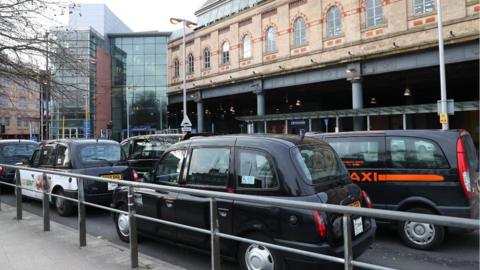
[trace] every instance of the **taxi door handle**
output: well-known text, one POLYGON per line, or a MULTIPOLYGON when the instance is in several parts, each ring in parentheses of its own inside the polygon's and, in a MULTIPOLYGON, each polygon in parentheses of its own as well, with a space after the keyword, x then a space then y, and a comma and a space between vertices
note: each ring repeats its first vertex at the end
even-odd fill
POLYGON ((170 199, 166 199, 165 202, 166 206, 169 208, 173 207, 174 200, 170 199))
POLYGON ((225 208, 218 208, 218 212, 221 217, 226 217, 228 215, 229 209, 225 208))

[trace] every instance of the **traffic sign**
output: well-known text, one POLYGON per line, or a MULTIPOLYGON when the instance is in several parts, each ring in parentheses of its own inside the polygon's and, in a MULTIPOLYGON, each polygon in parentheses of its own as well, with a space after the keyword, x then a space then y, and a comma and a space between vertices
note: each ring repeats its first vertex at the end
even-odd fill
POLYGON ((448 124, 448 114, 446 113, 440 113, 440 123, 443 124, 448 124))
POLYGON ((182 129, 182 132, 191 132, 192 130, 192 128, 190 127, 182 127, 181 131, 182 129))
POLYGON ((187 115, 184 115, 184 117, 181 123, 181 126, 184 127, 191 127, 192 125, 192 124, 190 120, 187 115))

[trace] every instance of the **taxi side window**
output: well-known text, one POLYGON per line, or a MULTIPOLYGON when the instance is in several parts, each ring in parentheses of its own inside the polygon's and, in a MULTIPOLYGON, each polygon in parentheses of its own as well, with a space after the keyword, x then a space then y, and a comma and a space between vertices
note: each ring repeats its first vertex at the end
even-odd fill
POLYGON ((41 166, 55 166, 56 162, 56 152, 54 147, 52 146, 46 146, 40 149, 41 153, 41 156, 39 164, 41 166))
POLYGON ((122 148, 128 159, 129 157, 130 159, 130 152, 129 154, 130 145, 130 141, 128 141, 122 145, 122 148))
POLYGON ((226 187, 229 174, 230 156, 230 148, 197 148, 192 150, 192 151, 187 179, 187 184, 205 186, 226 187))
POLYGON ((237 187, 246 188, 269 189, 275 188, 278 186, 278 182, 276 176, 274 172, 274 168, 266 155, 258 151, 239 149, 238 154, 237 187))
POLYGON ((35 150, 34 154, 33 152, 32 161, 32 166, 34 167, 38 167, 40 163, 41 150, 35 150))
POLYGON ((56 166, 59 167, 65 167, 69 165, 69 163, 68 150, 66 146, 60 145, 57 149, 57 155, 56 166))
POLYGON ((384 143, 383 137, 360 137, 331 137, 325 139, 334 149, 342 160, 347 168, 378 168, 383 167, 383 158, 382 151, 384 143))
POLYGON ((437 144, 432 141, 423 139, 412 138, 391 137, 393 138, 387 138, 387 151, 389 167, 397 168, 428 169, 434 169, 449 168, 449 166, 444 155, 437 144))
POLYGON ((183 162, 185 158, 186 152, 185 150, 176 150, 168 152, 164 155, 163 159, 159 162, 155 172, 155 178, 154 182, 159 182, 178 183, 180 177, 180 173, 182 168, 183 162))

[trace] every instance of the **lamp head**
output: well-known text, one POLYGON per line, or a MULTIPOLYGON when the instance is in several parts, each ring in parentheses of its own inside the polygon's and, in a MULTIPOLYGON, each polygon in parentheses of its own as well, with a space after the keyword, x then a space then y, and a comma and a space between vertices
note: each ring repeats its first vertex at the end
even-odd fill
POLYGON ((170 22, 174 25, 181 23, 183 20, 176 18, 172 18, 174 17, 170 18, 170 22))

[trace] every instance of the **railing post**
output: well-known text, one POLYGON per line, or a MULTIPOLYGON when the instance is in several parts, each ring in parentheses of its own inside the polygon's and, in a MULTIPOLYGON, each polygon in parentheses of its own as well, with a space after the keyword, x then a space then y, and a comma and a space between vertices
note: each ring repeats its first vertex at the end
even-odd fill
POLYGON ((128 204, 129 226, 129 240, 131 260, 131 268, 137 268, 138 266, 138 242, 137 227, 135 213, 136 215, 134 196, 134 190, 133 186, 129 186, 128 189, 128 204))
POLYGON ((85 204, 83 203, 85 199, 84 190, 84 181, 82 178, 78 178, 77 186, 78 190, 78 219, 79 241, 79 246, 82 247, 86 246, 86 223, 85 204))
POLYGON ((16 185, 15 189, 16 199, 16 216, 17 220, 22 220, 22 195, 21 182, 19 170, 16 170, 15 175, 16 185))
POLYGON ((343 218, 343 227, 344 247, 344 261, 345 259, 344 268, 346 270, 353 270, 352 263, 351 263, 353 258, 352 253, 352 249, 351 228, 351 217, 348 215, 344 215, 343 218))
POLYGON ((1 198, 2 188, 2 184, 0 184, 0 212, 2 208, 1 207, 1 198))
POLYGON ((49 193, 49 185, 47 175, 45 172, 42 174, 43 186, 43 219, 44 231, 50 231, 50 211, 49 196, 48 191, 49 193))
POLYGON ((211 246, 211 269, 214 270, 219 270, 221 269, 220 256, 220 243, 219 238, 217 234, 219 231, 219 225, 218 216, 217 203, 215 198, 211 197, 210 200, 210 212, 211 246))

